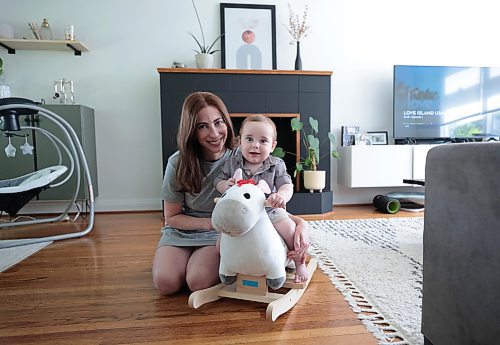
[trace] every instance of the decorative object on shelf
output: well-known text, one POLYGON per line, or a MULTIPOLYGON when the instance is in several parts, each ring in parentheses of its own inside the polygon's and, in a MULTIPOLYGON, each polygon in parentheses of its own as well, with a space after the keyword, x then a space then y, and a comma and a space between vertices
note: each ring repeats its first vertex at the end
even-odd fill
POLYGON ((201 69, 213 68, 213 56, 212 54, 204 53, 199 53, 195 55, 195 59, 197 67, 201 69))
POLYGON ((341 126, 341 146, 351 146, 356 144, 356 135, 359 131, 359 126, 341 126))
POLYGON ((11 93, 10 90, 10 86, 7 84, 2 76, 3 74, 3 61, 0 57, 0 98, 5 98, 10 97, 11 93))
MULTIPOLYGON (((302 132, 302 137, 303 143, 307 151, 307 154, 305 158, 300 157, 300 162, 296 163, 294 174, 294 177, 303 170, 304 172, 304 187, 310 190, 311 194, 314 190, 318 190, 322 191, 326 184, 325 180, 326 176, 325 171, 321 171, 317 170, 320 160, 320 153, 319 151, 320 141, 317 137, 319 131, 318 126, 318 122, 314 117, 309 117, 309 123, 311 127, 310 135, 305 132, 303 123, 298 119, 294 117, 291 121, 291 126, 293 131, 298 131, 302 132)), ((330 131, 327 136, 333 147, 329 153, 334 158, 339 159, 340 155, 336 149, 335 136, 330 131)))
POLYGON ((214 48, 214 46, 219 39, 225 34, 223 33, 216 38, 210 45, 206 45, 204 35, 204 33, 201 22, 194 0, 192 2, 196 15, 199 24, 202 37, 201 43, 192 33, 189 33, 194 39, 198 45, 199 50, 193 50, 197 53, 195 57, 197 66, 199 68, 212 68, 213 64, 213 58, 212 54, 220 50, 214 48), (205 55, 211 55, 209 57, 205 55))
POLYGON ((33 22, 29 22, 28 25, 35 39, 40 40, 41 38, 39 29, 37 24, 33 22))
POLYGON ((53 99, 59 99, 59 103, 64 104, 68 104, 68 93, 69 95, 69 102, 71 102, 71 104, 75 104, 74 89, 74 85, 73 81, 69 80, 67 80, 63 78, 56 81, 54 81, 54 90, 53 99), (69 87, 69 90, 66 88, 69 87))
POLYGON ((174 61, 172 65, 172 68, 185 68, 187 67, 184 63, 176 61, 174 61))
POLYGON ((74 30, 74 25, 66 25, 64 29, 64 39, 67 40, 71 40, 71 41, 75 39, 74 30))
POLYGON ((372 146, 373 145, 388 145, 388 132, 386 131, 370 131, 372 132, 367 132, 368 139, 370 140, 372 146))
POLYGON ((300 55, 300 41, 304 38, 309 34, 310 26, 306 24, 308 8, 306 4, 302 18, 299 18, 299 15, 294 14, 292 9, 290 3, 288 4, 289 14, 289 19, 288 26, 285 26, 293 39, 289 44, 296 44, 297 49, 296 51, 295 70, 302 70, 302 63, 300 55))
POLYGON ((370 145, 372 144, 371 139, 365 131, 358 131, 356 134, 355 145, 361 145, 363 146, 370 145))
POLYGON ((232 68, 248 70, 268 70, 277 68, 276 59, 276 28, 275 5, 234 4, 220 3, 221 17, 221 32, 225 33, 222 39, 221 52, 221 64, 222 68, 232 68))
POLYGON ((53 35, 52 30, 50 26, 47 18, 44 18, 39 31, 40 37, 40 39, 45 40, 51 40, 53 39, 53 35))
POLYGON ((295 70, 302 70, 302 63, 300 53, 300 41, 297 41, 296 44, 296 53, 295 66, 295 70))

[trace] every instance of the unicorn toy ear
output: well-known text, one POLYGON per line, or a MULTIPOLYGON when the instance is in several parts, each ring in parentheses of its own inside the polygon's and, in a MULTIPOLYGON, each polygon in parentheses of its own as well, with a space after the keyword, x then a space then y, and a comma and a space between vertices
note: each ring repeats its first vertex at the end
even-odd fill
POLYGON ((233 178, 237 181, 236 182, 243 179, 243 175, 242 170, 243 169, 239 168, 234 172, 233 178))
POLYGON ((260 179, 257 186, 266 194, 270 194, 271 192, 271 190, 269 186, 266 181, 260 179))

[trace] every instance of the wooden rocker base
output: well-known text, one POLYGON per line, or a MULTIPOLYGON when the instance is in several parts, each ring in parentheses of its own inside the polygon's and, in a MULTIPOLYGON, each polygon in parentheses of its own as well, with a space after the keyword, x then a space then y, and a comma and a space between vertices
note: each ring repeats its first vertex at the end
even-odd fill
POLYGON ((209 288, 193 292, 190 296, 188 302, 191 307, 196 309, 204 304, 217 300, 223 297, 259 302, 268 304, 266 311, 266 319, 274 321, 280 316, 292 308, 299 300, 305 291, 317 266, 317 259, 311 258, 307 264, 307 268, 309 279, 303 283, 293 283, 293 274, 288 274, 287 279, 283 287, 291 289, 286 293, 280 293, 268 292, 265 277, 258 277, 238 275, 237 282, 231 285, 219 284, 209 288))

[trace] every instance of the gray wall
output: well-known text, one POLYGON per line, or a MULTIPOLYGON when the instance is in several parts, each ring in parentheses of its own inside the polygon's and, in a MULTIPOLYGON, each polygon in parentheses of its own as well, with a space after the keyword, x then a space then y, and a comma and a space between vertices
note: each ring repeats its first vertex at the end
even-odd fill
MULTIPOLYGON (((13 56, 0 48, 0 56, 4 61, 5 75, 14 96, 51 101, 53 80, 64 78, 74 80, 77 102, 95 109, 100 194, 96 202, 97 211, 158 209, 161 180, 161 153, 158 67, 170 67, 174 59, 194 67, 194 42, 187 32, 200 33, 191 1, 155 0, 136 1, 128 0, 43 0, 0 0, 0 22, 13 26, 17 37, 31 37, 26 22, 33 21, 40 23, 44 17, 48 18, 54 32, 54 38, 62 38, 64 24, 74 24, 76 37, 91 49, 78 58, 66 52, 19 51, 13 56)), ((450 0, 412 2, 392 0, 368 1, 313 0, 308 2, 311 33, 301 44, 303 68, 307 70, 332 70, 332 129, 338 134, 341 125, 357 125, 366 130, 388 130, 392 142, 392 65, 399 64, 495 66, 500 60, 500 46, 496 42, 497 22, 495 1, 480 0, 463 4, 450 0)), ((295 49, 283 24, 288 22, 288 1, 271 0, 267 1, 244 1, 244 3, 275 4, 277 11, 277 69, 293 69, 295 49)), ((197 4, 207 40, 213 40, 220 33, 219 1, 198 0, 197 4)), ((374 195, 385 190, 363 189, 353 190, 336 186, 334 177, 335 204, 370 202, 374 195)), ((293 0, 292 7, 300 14, 306 1, 293 0)), ((215 55, 216 67, 220 66, 220 55, 215 55)), ((0 137, 0 147, 5 147, 6 141, 0 137)))

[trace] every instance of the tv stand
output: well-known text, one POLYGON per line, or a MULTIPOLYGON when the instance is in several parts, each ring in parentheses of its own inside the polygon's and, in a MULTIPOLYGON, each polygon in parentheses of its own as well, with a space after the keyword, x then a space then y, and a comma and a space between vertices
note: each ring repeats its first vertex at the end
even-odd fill
POLYGON ((499 137, 491 136, 486 136, 478 135, 472 138, 438 138, 430 139, 408 138, 404 138, 394 139, 396 145, 432 145, 450 143, 459 143, 472 142, 497 141, 499 137))
POLYGON ((396 139, 395 137, 394 141, 395 145, 434 145, 448 143, 452 142, 454 141, 450 138, 432 138, 428 139, 412 138, 402 138, 396 139))
POLYGON ((342 159, 338 161, 338 184, 348 187, 353 188, 394 187, 410 187, 413 185, 405 183, 405 180, 425 180, 425 167, 427 152, 436 145, 357 145, 352 146, 340 147, 339 149, 342 159))

